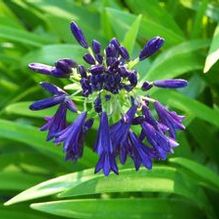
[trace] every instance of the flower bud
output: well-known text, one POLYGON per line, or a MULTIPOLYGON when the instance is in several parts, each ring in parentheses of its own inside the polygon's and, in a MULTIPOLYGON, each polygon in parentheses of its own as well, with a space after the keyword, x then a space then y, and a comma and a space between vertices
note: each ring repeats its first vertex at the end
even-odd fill
POLYGON ((81 29, 79 28, 76 22, 72 21, 70 25, 71 29, 72 32, 75 38, 82 47, 87 48, 88 48, 88 45, 86 40, 81 29))
POLYGON ((84 55, 83 58, 88 64, 94 65, 95 63, 95 61, 92 55, 88 53, 84 55))
POLYGON ((152 55, 161 48, 164 42, 164 39, 158 36, 156 37, 155 37, 148 41, 144 47, 141 51, 139 55, 139 57, 140 61, 141 61, 152 55))
POLYGON ((186 80, 180 79, 169 79, 165 80, 157 80, 153 82, 154 86, 164 88, 181 88, 187 86, 188 82, 186 80))
POLYGON ((147 81, 145 81, 142 85, 141 89, 145 91, 146 91, 152 88, 153 86, 153 84, 147 81))
POLYGON ((101 45, 97 40, 93 40, 92 43, 92 49, 95 54, 99 54, 101 49, 101 45))
POLYGON ((128 60, 129 60, 130 57, 128 52, 125 47, 121 46, 119 48, 119 52, 123 59, 128 60))

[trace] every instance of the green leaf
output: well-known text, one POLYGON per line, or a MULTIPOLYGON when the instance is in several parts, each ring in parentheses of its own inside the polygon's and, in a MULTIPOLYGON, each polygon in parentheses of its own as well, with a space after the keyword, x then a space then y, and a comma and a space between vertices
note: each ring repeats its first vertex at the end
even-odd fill
POLYGON ((114 35, 111 24, 110 25, 110 20, 108 16, 105 8, 102 8, 101 13, 101 28, 104 36, 109 40, 114 37, 114 35))
POLYGON ((46 44, 53 43, 54 41, 47 37, 48 38, 32 33, 30 33, 26 31, 19 29, 6 26, 2 25, 0 25, 0 30, 1 28, 0 34, 0 38, 7 39, 5 40, 10 40, 14 42, 22 43, 26 45, 30 45, 32 46, 39 47, 46 44))
POLYGON ((78 24, 83 31, 86 38, 88 42, 97 37, 100 42, 103 38, 100 32, 100 23, 99 16, 95 7, 94 10, 90 10, 86 7, 83 7, 79 4, 73 1, 63 0, 62 1, 56 0, 51 1, 51 0, 43 0, 38 1, 31 1, 27 2, 33 6, 31 7, 37 8, 41 11, 43 11, 45 15, 43 17, 46 21, 47 24, 52 32, 54 32, 62 39, 66 40, 70 43, 70 35, 72 42, 78 43, 77 42, 72 35, 69 26, 70 22, 73 20, 78 22, 78 24), (57 24, 57 26, 53 24, 57 24))
POLYGON ((1 16, 0 23, 3 24, 7 24, 7 25, 19 28, 22 28, 23 30, 23 27, 21 23, 22 23, 18 18, 6 4, 2 1, 0 3, 0 18, 1 16), (3 18, 4 16, 4 20, 3 18))
POLYGON ((130 54, 131 55, 133 51, 137 36, 139 29, 140 24, 142 17, 142 15, 139 15, 135 20, 130 27, 129 31, 126 34, 123 41, 123 44, 127 49, 130 54))
MULTIPOLYGON (((218 22, 219 20, 219 9, 218 4, 213 4, 215 3, 213 2, 212 3, 208 3, 207 8, 205 15, 214 20, 218 22)), ((183 6, 196 11, 199 10, 200 4, 201 4, 200 0, 180 0, 180 2, 183 6)), ((216 0, 215 2, 216 3, 216 0)))
POLYGON ((112 175, 106 179, 104 176, 96 177, 94 178, 79 184, 76 186, 66 190, 58 196, 60 197, 79 196, 83 195, 103 193, 122 192, 159 192, 170 193, 180 195, 192 201, 199 206, 204 206, 206 201, 203 192, 199 190, 192 180, 177 169, 170 167, 154 166, 152 171, 146 171, 143 169, 136 173, 134 169, 128 169, 120 171, 120 176, 112 175), (196 194, 196 198, 192 195, 191 195, 194 191, 196 194))
POLYGON ((158 192, 171 193, 175 194, 180 195, 192 201, 196 204, 201 207, 205 205, 206 201, 204 193, 194 183, 191 178, 172 167, 158 166, 154 166, 152 171, 148 171, 144 169, 137 172, 133 169, 121 169, 119 177, 113 174, 106 178, 102 175, 95 175, 89 170, 68 175, 57 178, 40 184, 23 192, 7 202, 6 205, 12 204, 18 202, 28 200, 45 196, 58 193, 63 192, 60 196, 61 197, 78 196, 90 194, 94 194, 110 192, 158 192), (196 197, 193 196, 194 192, 196 193, 196 197))
POLYGON ((83 171, 65 175, 46 181, 24 191, 16 196, 5 203, 5 205, 9 205, 25 201, 48 196, 56 194, 61 192, 67 189, 68 188, 73 187, 83 182, 95 177, 98 177, 98 175, 94 175, 93 169, 89 169, 83 171))
POLYGON ((216 126, 217 127, 219 127, 219 115, 218 111, 210 108, 202 103, 198 101, 185 96, 175 91, 169 90, 165 90, 163 89, 162 91, 158 90, 155 91, 152 96, 154 97, 163 103, 164 103, 172 107, 174 107, 191 115, 206 121, 216 126))
POLYGON ((173 163, 177 164, 189 170, 201 178, 202 181, 207 184, 210 184, 211 188, 212 186, 212 185, 217 189, 219 190, 219 176, 212 171, 208 168, 196 162, 185 158, 177 157, 175 158, 170 158, 169 161, 173 163))
POLYGON ((204 73, 207 73, 216 62, 218 61, 219 57, 219 24, 218 24, 215 30, 213 38, 211 44, 207 57, 205 62, 204 69, 204 73))
POLYGON ((205 48, 209 46, 209 41, 207 40, 195 40, 191 41, 185 42, 170 49, 164 52, 158 56, 152 64, 151 67, 142 80, 155 80, 175 77, 187 72, 190 71, 201 69, 203 68, 203 59, 201 55, 195 52, 201 49, 205 48))
POLYGON ((14 114, 18 115, 34 117, 38 118, 42 118, 46 116, 50 116, 54 115, 55 111, 55 109, 53 108, 45 109, 38 111, 31 111, 29 108, 29 106, 34 102, 28 101, 24 102, 20 102, 11 104, 7 106, 6 105, 5 112, 9 114, 14 114))
POLYGON ((29 63, 33 62, 37 62, 50 64, 54 64, 55 61, 62 58, 71 58, 77 61, 81 61, 83 59, 81 58, 84 52, 83 48, 77 45, 65 44, 66 45, 60 44, 53 44, 55 45, 50 45, 44 46, 37 50, 34 50, 32 51, 22 58, 22 63, 25 68, 28 68, 26 67, 29 63))
MULTIPOLYGON (((56 173, 63 173, 63 167, 57 165, 57 163, 45 156, 44 157, 41 153, 41 156, 36 156, 37 154, 36 152, 32 152, 29 148, 25 148, 25 146, 21 146, 18 148, 12 147, 14 146, 5 145, 5 147, 1 148, 2 153, 3 152, 0 156, 0 169, 3 171, 22 171, 27 174, 37 175, 37 174, 41 176, 51 175, 52 174, 54 169, 54 165, 56 165, 56 173)), ((10 145, 10 141, 8 141, 9 143, 10 145)))
POLYGON ((191 37, 194 38, 196 38, 201 35, 202 29, 203 28, 202 23, 203 15, 204 17, 208 4, 208 0, 202 0, 201 2, 200 0, 200 5, 198 7, 197 13, 196 13, 192 29, 191 33, 191 37))
POLYGON ((165 27, 174 31, 178 34, 182 36, 184 35, 182 30, 180 29, 178 25, 175 21, 171 15, 171 14, 169 11, 167 12, 164 7, 163 7, 155 0, 148 0, 143 3, 145 4, 142 4, 142 0, 127 0, 127 5, 130 7, 131 11, 135 13, 136 14, 143 14, 143 16, 156 22, 165 27))
POLYGON ((135 219, 145 218, 156 219, 154 218, 166 219, 171 218, 175 219, 194 218, 199 218, 201 215, 199 211, 190 203, 180 200, 175 199, 149 198, 135 199, 126 198, 122 199, 92 199, 70 200, 49 202, 41 203, 31 204, 31 208, 48 213, 71 218, 81 218, 85 219, 88 218, 103 219, 101 218, 113 219, 117 218, 122 219, 130 218, 135 219))
POLYGON ((13 191, 14 190, 23 190, 34 185, 35 184, 45 180, 45 177, 34 175, 28 174, 24 172, 18 171, 6 171, 2 172, 1 170, 0 175, 0 179, 1 177, 0 184, 0 189, 3 190, 13 191))
POLYGON ((47 219, 49 218, 42 215, 37 215, 33 212, 30 213, 22 211, 23 209, 14 210, 2 208, 1 210, 0 208, 0 214, 2 218, 19 219, 28 219, 26 218, 31 219, 47 219))
MULTIPOLYGON (((65 162, 64 159, 64 154, 61 148, 59 148, 55 147, 53 143, 49 142, 46 142, 46 133, 44 133, 40 132, 38 128, 28 125, 20 123, 13 122, 1 119, 0 120, 0 137, 9 139, 17 141, 24 143, 33 148, 39 151, 45 155, 51 158, 55 161, 60 165, 68 169, 73 169, 73 167, 71 167, 70 162, 65 162)), ((94 163, 96 159, 93 152, 87 147, 85 147, 83 158, 78 161, 78 164, 82 164, 83 166, 87 167, 94 163)))
MULTIPOLYGON (((165 26, 160 25, 160 23, 154 21, 149 18, 142 18, 142 20, 139 29, 139 37, 142 39, 148 39, 153 37, 157 35, 159 35, 165 38, 166 40, 166 45, 170 45, 175 44, 182 42, 184 38, 180 35, 176 33, 169 28, 163 27, 165 26)), ((123 33, 128 31, 131 23, 133 23, 137 16, 134 15, 126 12, 110 8, 107 8, 107 13, 110 19, 112 27, 116 33, 119 39, 123 39, 124 35, 125 34, 123 33), (114 18, 116 17, 117 19, 114 18)))

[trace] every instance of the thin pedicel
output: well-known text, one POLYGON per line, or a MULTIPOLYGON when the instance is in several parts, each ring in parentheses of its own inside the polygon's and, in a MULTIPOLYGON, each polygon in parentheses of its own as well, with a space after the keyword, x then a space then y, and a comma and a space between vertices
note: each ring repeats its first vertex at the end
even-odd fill
POLYGON ((174 152, 175 147, 179 145, 176 140, 176 131, 185 129, 182 123, 184 116, 180 116, 175 111, 170 111, 158 101, 148 96, 148 91, 154 87, 163 88, 181 88, 187 86, 187 81, 182 79, 171 79, 139 82, 139 74, 134 68, 138 63, 153 55, 161 48, 164 43, 164 38, 157 36, 148 41, 140 52, 136 59, 131 60, 130 55, 125 47, 115 38, 111 39, 103 52, 100 41, 93 40, 90 47, 82 31, 74 20, 70 25, 71 30, 76 40, 86 51, 82 59, 91 66, 87 68, 68 58, 64 58, 57 61, 51 66, 39 63, 33 63, 29 64, 29 68, 35 72, 59 78, 68 78, 71 83, 80 89, 71 95, 57 86, 47 82, 43 82, 39 84, 53 96, 37 101, 30 106, 30 110, 39 110, 58 105, 58 109, 54 116, 45 118, 46 122, 40 129, 42 131, 48 131, 47 141, 53 140, 55 144, 62 144, 66 159, 76 161, 83 155, 83 148, 87 133, 94 123, 95 117, 99 124, 94 151, 98 154, 99 159, 96 165, 95 174, 101 170, 107 176, 112 171, 117 175, 119 172, 117 164, 118 158, 123 165, 129 156, 132 160, 137 171, 142 164, 146 169, 151 169, 153 160, 165 160, 169 154, 174 152), (79 112, 74 102, 75 96, 80 93, 84 103, 84 107, 83 112, 79 112), (66 114, 70 111, 78 114, 75 120, 69 125, 66 120, 66 114), (155 116, 150 112, 154 107, 156 114, 155 116))

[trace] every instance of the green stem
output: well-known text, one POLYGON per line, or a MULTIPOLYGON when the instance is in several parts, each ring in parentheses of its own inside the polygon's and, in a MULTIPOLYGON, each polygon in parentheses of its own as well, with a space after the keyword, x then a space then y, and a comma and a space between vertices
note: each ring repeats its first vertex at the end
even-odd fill
POLYGON ((136 65, 138 64, 140 60, 139 61, 139 57, 138 57, 132 61, 131 60, 128 64, 128 68, 131 69, 136 65))

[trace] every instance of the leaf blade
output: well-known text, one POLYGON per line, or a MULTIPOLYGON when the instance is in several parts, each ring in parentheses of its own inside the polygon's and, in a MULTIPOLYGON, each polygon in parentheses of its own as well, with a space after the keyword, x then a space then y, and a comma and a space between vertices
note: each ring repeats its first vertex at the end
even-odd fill
POLYGON ((133 51, 135 43, 139 29, 140 24, 142 17, 142 15, 139 15, 134 21, 130 27, 129 31, 126 34, 123 41, 124 46, 126 47, 130 54, 131 55, 133 51))
POLYGON ((204 69, 203 72, 206 73, 210 70, 213 65, 218 61, 219 57, 219 24, 218 24, 215 30, 214 34, 209 51, 207 57, 205 61, 204 69))

